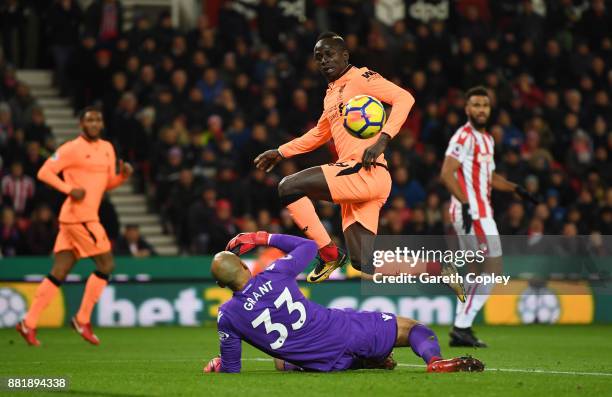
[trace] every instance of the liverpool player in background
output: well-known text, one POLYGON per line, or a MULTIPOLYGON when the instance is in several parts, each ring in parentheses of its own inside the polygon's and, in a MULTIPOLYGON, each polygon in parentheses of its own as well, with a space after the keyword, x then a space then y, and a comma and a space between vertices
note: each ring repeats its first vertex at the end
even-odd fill
POLYGON ((368 367, 375 367, 374 363, 380 363, 379 367, 393 368, 384 365, 394 347, 409 347, 427 363, 427 372, 483 371, 485 365, 470 356, 443 360, 437 338, 431 329, 408 318, 397 317, 391 313, 369 312, 359 312, 352 310, 328 309, 306 299, 298 287, 296 276, 305 269, 317 253, 317 245, 314 241, 294 236, 258 232, 240 234, 228 243, 227 250, 215 255, 211 269, 213 276, 221 287, 229 287, 233 292, 233 297, 221 306, 218 313, 218 332, 220 340, 220 357, 213 358, 204 368, 204 372, 241 372, 241 340, 245 341, 260 350, 284 362, 283 368, 287 370, 299 369, 311 371, 338 371, 368 367), (243 254, 259 245, 272 246, 288 254, 274 262, 264 271, 253 277, 248 268, 237 254, 243 254))
MULTIPOLYGON (((502 273, 502 253, 501 244, 490 200, 491 188, 505 192, 514 192, 524 199, 537 203, 537 200, 522 187, 507 180, 495 172, 494 151, 494 139, 485 129, 491 110, 488 93, 485 87, 474 87, 467 92, 465 111, 469 121, 457 130, 450 140, 441 172, 441 179, 452 195, 450 213, 454 228, 459 237, 460 249, 473 251, 481 249, 485 251, 485 260, 481 269, 477 269, 481 274, 502 273)), ((487 347, 485 343, 475 337, 471 327, 474 319, 489 297, 493 284, 466 284, 467 298, 465 302, 458 301, 454 325, 450 335, 450 346, 487 347)))
POLYGON ((40 180, 67 195, 59 216, 60 227, 54 248, 54 263, 50 272, 38 287, 33 301, 25 317, 16 328, 29 345, 39 346, 40 342, 36 337, 36 327, 39 316, 56 295, 63 281, 79 259, 90 257, 94 260, 96 269, 88 279, 80 308, 76 315, 71 320, 72 327, 87 341, 95 345, 99 345, 99 340, 93 332, 90 321, 91 313, 95 304, 106 286, 114 266, 110 242, 103 227, 99 222, 98 211, 104 192, 120 185, 132 175, 132 166, 120 160, 120 173, 116 175, 116 159, 114 149, 110 143, 100 138, 104 125, 101 111, 91 107, 83 110, 80 115, 80 123, 81 133, 79 137, 60 146, 56 152, 43 164, 38 173, 40 180), (63 172, 63 179, 57 175, 63 172))

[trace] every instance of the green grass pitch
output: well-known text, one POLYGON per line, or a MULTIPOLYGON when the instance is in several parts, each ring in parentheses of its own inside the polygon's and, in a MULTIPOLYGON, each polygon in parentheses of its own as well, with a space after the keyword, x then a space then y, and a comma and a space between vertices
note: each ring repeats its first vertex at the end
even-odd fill
MULTIPOLYGON (((103 343, 97 347, 88 345, 70 329, 40 329, 39 336, 43 343, 41 348, 28 347, 13 329, 0 329, 0 376, 67 376, 70 380, 69 394, 92 396, 281 396, 285 397, 326 396, 465 396, 612 396, 612 326, 593 325, 589 326, 563 326, 477 327, 478 335, 490 344, 491 348, 479 350, 448 348, 448 327, 433 327, 439 336, 445 357, 471 353, 486 363, 485 373, 425 374, 421 360, 408 348, 395 350, 395 357, 400 364, 394 371, 370 370, 328 374, 275 372, 263 353, 243 343, 243 373, 239 375, 225 374, 202 374, 203 363, 219 352, 215 327, 189 328, 166 327, 131 329, 98 329, 97 334, 103 343)), ((20 396, 33 394, 19 392, 14 394, 20 396)), ((0 391, 0 395, 11 395, 6 391, 0 391)))

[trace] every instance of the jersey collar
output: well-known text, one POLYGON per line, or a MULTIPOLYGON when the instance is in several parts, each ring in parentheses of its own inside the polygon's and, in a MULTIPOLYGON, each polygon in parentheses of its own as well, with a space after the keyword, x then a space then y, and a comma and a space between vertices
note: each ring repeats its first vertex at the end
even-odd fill
POLYGON ((481 131, 477 130, 469 121, 467 121, 464 127, 469 127, 473 133, 474 132, 475 132, 483 134, 489 134, 488 131, 485 130, 481 131))
POLYGON ((332 89, 337 84, 341 84, 348 80, 352 77, 352 74, 358 70, 357 68, 350 64, 349 64, 345 71, 335 80, 332 82, 328 83, 328 89, 332 89))

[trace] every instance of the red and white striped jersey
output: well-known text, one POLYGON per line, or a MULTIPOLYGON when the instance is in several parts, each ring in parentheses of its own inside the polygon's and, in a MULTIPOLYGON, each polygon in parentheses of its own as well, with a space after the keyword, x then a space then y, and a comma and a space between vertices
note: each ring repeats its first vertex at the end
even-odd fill
MULTIPOLYGON (((493 218, 493 212, 490 202, 492 175, 495 169, 494 154, 494 141, 492 136, 487 133, 482 133, 478 131, 468 122, 457 130, 451 139, 445 154, 458 160, 461 164, 455 174, 461 188, 468 198, 470 207, 472 219, 493 218)), ((453 221, 461 218, 461 203, 454 195, 451 200, 450 213, 453 221)))
POLYGON ((33 179, 26 175, 16 178, 9 174, 3 177, 0 184, 2 196, 8 197, 11 203, 13 209, 17 215, 22 215, 25 211, 29 200, 33 198, 35 191, 35 184, 33 179))

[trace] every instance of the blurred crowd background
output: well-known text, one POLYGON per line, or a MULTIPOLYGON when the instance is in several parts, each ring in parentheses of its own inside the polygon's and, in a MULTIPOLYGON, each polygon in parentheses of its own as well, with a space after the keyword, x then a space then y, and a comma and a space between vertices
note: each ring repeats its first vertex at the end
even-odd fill
MULTIPOLYGON (((175 235, 183 254, 217 253, 236 232, 260 230, 301 234, 277 199, 277 181, 304 168, 335 160, 333 142, 309 154, 284 161, 269 175, 253 168, 254 156, 306 132, 319 117, 327 84, 310 56, 319 32, 332 30, 344 36, 354 66, 366 66, 410 91, 417 101, 401 131, 386 153, 393 179, 392 193, 381 215, 379 234, 451 234, 448 210, 449 194, 437 178, 449 138, 465 121, 463 91, 477 84, 489 87, 493 105, 489 129, 495 140, 496 171, 535 194, 542 203, 536 206, 519 201, 513 194, 492 193, 492 202, 501 235, 582 234, 612 234, 612 102, 612 1, 599 0, 422 0, 414 1, 302 0, 296 13, 276 0, 246 1, 208 1, 195 29, 187 31, 173 27, 170 14, 162 12, 154 18, 136 14, 132 29, 124 30, 121 0, 98 0, 83 9, 73 0, 37 1, 4 0, 0 6, 2 53, 0 60, 0 138, 2 211, 0 231, 3 255, 47 255, 51 251, 57 227, 56 214, 63 197, 36 181, 36 172, 57 144, 29 87, 16 79, 15 69, 31 63, 38 68, 54 68, 56 84, 64 95, 71 98, 75 110, 94 103, 104 110, 106 137, 113 142, 119 155, 136 166, 135 187, 147 195, 151 209, 162 214, 165 231, 175 235), (37 21, 35 46, 28 41, 32 17, 37 21)), ((339 208, 329 203, 318 203, 320 216, 336 240, 342 244, 339 208)), ((106 199, 100 213, 111 238, 124 247, 113 205, 106 199)))

